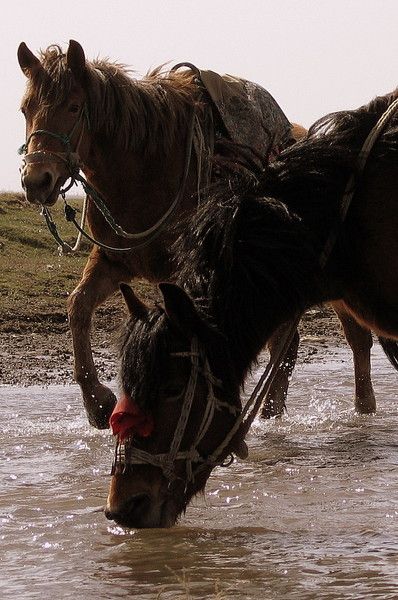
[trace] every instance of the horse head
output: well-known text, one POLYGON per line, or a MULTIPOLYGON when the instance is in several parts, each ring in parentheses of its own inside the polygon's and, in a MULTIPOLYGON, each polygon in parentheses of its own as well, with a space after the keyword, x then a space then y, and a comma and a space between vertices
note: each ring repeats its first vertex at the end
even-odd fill
POLYGON ((132 316, 126 325, 121 344, 121 398, 111 418, 114 433, 118 433, 117 450, 105 515, 121 525, 132 527, 167 527, 174 524, 193 496, 203 489, 213 468, 223 463, 233 451, 242 457, 248 450, 237 434, 223 444, 241 411, 239 386, 235 380, 225 341, 221 335, 205 322, 191 300, 181 288, 171 284, 160 284, 165 306, 150 310, 138 300, 131 288, 122 284, 121 289, 132 316))
POLYGON ((36 204, 49 205, 54 204, 65 181, 76 173, 88 152, 89 141, 86 85, 89 75, 83 50, 79 43, 71 40, 65 55, 58 46, 52 46, 43 53, 40 59, 32 53, 25 43, 21 43, 18 49, 18 59, 20 66, 28 81, 21 108, 26 120, 26 142, 21 148, 23 159, 21 170, 21 181, 28 201, 36 204))

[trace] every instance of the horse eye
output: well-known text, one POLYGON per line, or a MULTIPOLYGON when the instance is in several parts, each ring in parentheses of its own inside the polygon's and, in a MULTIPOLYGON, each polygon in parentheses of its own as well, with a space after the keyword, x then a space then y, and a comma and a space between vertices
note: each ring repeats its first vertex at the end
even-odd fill
POLYGON ((78 104, 71 104, 68 109, 69 112, 71 113, 75 113, 79 112, 79 108, 80 108, 78 104))

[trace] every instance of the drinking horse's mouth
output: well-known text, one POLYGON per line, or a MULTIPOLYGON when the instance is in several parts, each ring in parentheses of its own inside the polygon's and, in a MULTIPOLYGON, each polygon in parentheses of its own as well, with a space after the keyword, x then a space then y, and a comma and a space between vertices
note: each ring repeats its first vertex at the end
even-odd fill
POLYGON ((119 507, 111 501, 111 495, 108 499, 107 505, 104 512, 107 518, 114 521, 120 526, 130 528, 169 528, 176 524, 180 513, 171 497, 163 497, 155 498, 147 494, 142 493, 134 495, 119 507))

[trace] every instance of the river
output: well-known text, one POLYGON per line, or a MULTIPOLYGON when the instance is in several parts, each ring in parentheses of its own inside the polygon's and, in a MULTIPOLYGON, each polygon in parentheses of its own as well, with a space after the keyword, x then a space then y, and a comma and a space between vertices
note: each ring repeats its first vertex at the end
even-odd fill
POLYGON ((349 350, 330 347, 296 368, 291 387, 288 415, 279 422, 256 421, 248 438, 249 458, 213 472, 204 495, 195 499, 177 526, 169 530, 125 530, 106 520, 102 511, 106 498, 114 443, 109 432, 99 432, 88 426, 76 386, 25 387, 0 386, 1 420, 0 461, 0 598, 5 599, 106 599, 129 598, 171 600, 192 598, 237 599, 398 599, 398 374, 393 371, 377 346, 373 353, 374 381, 379 410, 376 416, 357 416, 352 408, 353 377, 349 350))

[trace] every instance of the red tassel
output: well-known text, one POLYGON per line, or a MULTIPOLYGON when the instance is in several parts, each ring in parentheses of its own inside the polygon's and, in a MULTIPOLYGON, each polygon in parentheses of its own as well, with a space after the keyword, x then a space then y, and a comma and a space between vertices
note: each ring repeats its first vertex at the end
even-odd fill
POLYGON ((125 393, 118 401, 110 417, 109 422, 113 435, 118 435, 120 444, 131 435, 137 435, 141 437, 149 437, 153 431, 154 427, 152 416, 144 413, 133 399, 125 393))

